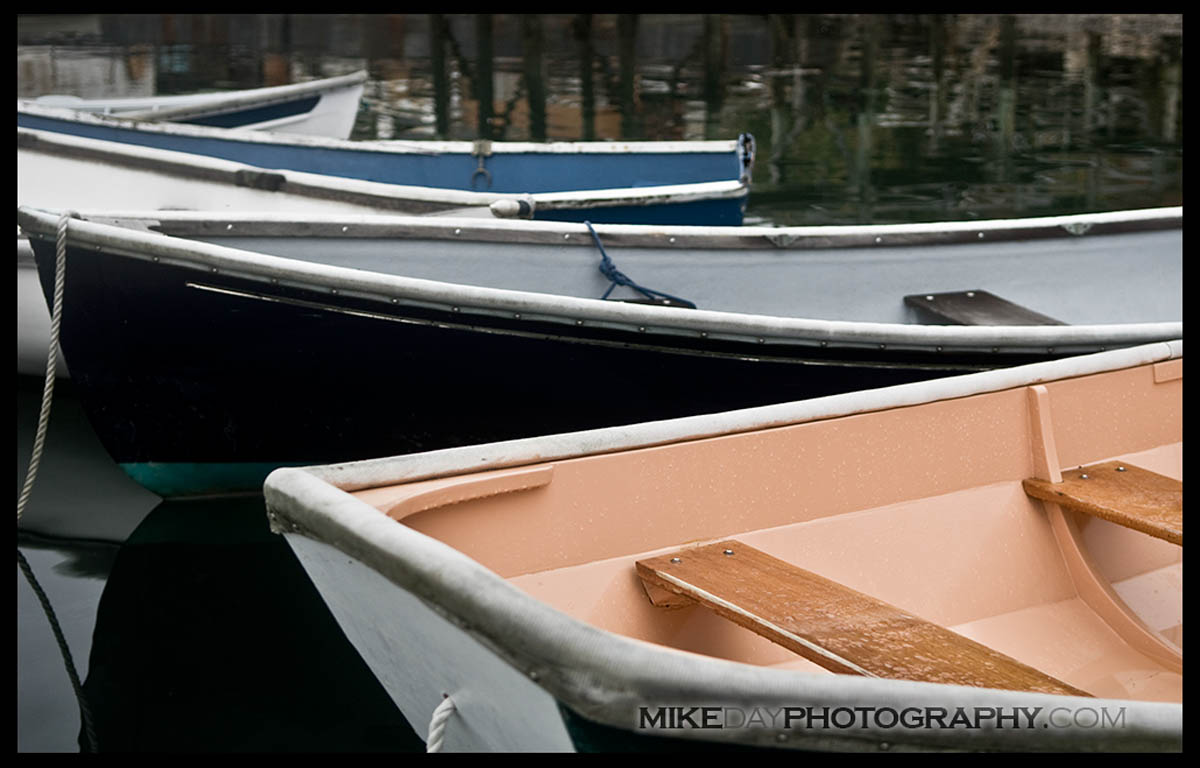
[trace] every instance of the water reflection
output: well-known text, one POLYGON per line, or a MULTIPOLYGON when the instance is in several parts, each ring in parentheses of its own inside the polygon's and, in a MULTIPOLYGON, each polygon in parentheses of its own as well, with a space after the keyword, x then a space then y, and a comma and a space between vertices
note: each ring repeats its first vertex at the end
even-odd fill
POLYGON ((253 87, 367 69, 371 77, 353 138, 564 139, 728 139, 745 130, 757 135, 761 159, 748 212, 751 219, 786 224, 981 218, 1182 204, 1182 15, 893 15, 568 14, 210 15, 147 14, 83 16, 51 23, 37 17, 18 19, 18 96, 67 91, 85 96, 253 87))
POLYGON ((87 674, 83 687, 102 751, 303 752, 416 751, 424 747, 341 631, 284 540, 269 531, 261 497, 216 501, 166 502, 156 507, 117 552, 98 606, 87 674))
POLYGON ((77 676, 86 674, 88 657, 98 604, 108 571, 115 557, 117 545, 111 543, 54 539, 31 535, 18 531, 17 624, 17 752, 78 752, 82 708, 68 673, 68 659, 77 676), (41 595, 50 606, 54 625, 23 569, 22 564, 32 573, 41 595))
MULTIPOLYGON (((59 381, 36 485, 18 529, 18 545, 48 601, 82 685, 82 694, 100 751, 330 751, 411 751, 423 747, 343 634, 282 537, 270 533, 262 497, 166 503, 134 483, 108 458, 86 419, 70 381, 59 381)), ((87 747, 81 735, 81 705, 68 679, 67 667, 48 618, 24 574, 18 572, 18 752, 74 752, 87 747)), ((18 376, 18 489, 23 482, 40 406, 42 382, 18 376)))
POLYGON ((50 568, 54 574, 70 579, 89 579, 103 581, 108 577, 120 545, 113 542, 78 539, 58 539, 20 531, 18 535, 18 547, 24 550, 43 550, 56 552, 63 557, 50 568))

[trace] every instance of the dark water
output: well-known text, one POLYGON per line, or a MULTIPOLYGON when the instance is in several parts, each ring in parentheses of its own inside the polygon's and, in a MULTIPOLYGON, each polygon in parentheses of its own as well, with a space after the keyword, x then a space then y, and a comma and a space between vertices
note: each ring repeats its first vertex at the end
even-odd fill
POLYGON ((93 97, 258 87, 366 69, 371 77, 352 138, 639 139, 731 138, 749 130, 760 146, 748 212, 751 222, 798 224, 893 222, 1045 215, 1182 204, 1182 15, 1173 15, 501 15, 154 15, 18 17, 18 97, 62 93, 93 97))
MULTIPOLYGON (((202 752, 321 752, 408 751, 424 748, 342 633, 283 539, 269 532, 262 497, 164 503, 129 480, 100 447, 70 385, 59 382, 36 487, 19 527, 18 544, 54 611, 76 667, 96 743, 101 751, 202 752)), ((81 750, 81 708, 48 620, 24 575, 18 570, 18 752, 81 750)), ((41 399, 41 383, 18 377, 18 488, 22 484, 41 399)))
MULTIPOLYGON (((1182 15, 877 16, 589 15, 194 16, 157 14, 18 16, 18 97, 67 92, 82 97, 145 95, 271 85, 365 69, 371 74, 353 138, 638 139, 730 138, 750 130, 759 143, 748 221, 787 224, 890 222, 1042 215, 1182 204, 1182 15)), ((68 384, 58 394, 38 483, 17 539, 54 608, 76 665, 101 751, 361 751, 418 749, 419 741, 344 638, 283 540, 268 533, 261 498, 164 503, 128 480, 99 446, 68 384)), ((80 750, 80 709, 50 627, 23 575, 18 571, 18 752, 80 750)), ((42 384, 18 377, 18 488, 24 478, 42 384)))

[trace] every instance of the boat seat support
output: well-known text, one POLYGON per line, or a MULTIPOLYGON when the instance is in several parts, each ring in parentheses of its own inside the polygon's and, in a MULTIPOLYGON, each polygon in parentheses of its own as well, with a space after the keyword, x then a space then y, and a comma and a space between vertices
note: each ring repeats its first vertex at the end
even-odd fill
MULTIPOLYGON (((1134 612, 1115 591, 1090 554, 1077 521, 1079 514, 1070 512, 1054 501, 1043 501, 1047 516, 1072 581, 1081 600, 1115 632, 1135 649, 1164 665, 1169 670, 1182 674, 1182 650, 1153 630, 1134 612)), ((1030 435, 1034 477, 1051 484, 1062 483, 1063 475, 1058 458, 1049 392, 1044 383, 1026 387, 1031 429, 1030 435)))
POLYGON ((1082 696, 1086 693, 992 649, 872 597, 771 556, 735 539, 707 545, 687 548, 636 562, 636 569, 653 603, 675 608, 683 601, 692 601, 836 673, 1082 696))

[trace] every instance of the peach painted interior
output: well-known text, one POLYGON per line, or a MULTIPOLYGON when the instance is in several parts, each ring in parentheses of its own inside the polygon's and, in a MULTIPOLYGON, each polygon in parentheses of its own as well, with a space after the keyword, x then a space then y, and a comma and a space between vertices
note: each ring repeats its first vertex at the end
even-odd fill
MULTIPOLYGON (((1027 387, 951 400, 679 443, 360 491, 355 495, 414 528, 461 550, 532 596, 596 627, 680 650, 755 664, 830 674, 789 651, 699 607, 666 610, 650 605, 634 567, 634 561, 691 544, 733 538, 958 632, 1098 697, 1182 701, 1182 547, 1100 520, 1070 515, 1091 569, 1119 598, 1117 604, 1166 654, 1144 654, 1103 611, 1095 611, 1077 588, 1044 504, 1025 495, 1020 481, 1037 473, 1038 438, 1027 387)), ((1115 458, 1182 480, 1182 360, 1044 383, 1057 465, 1065 469, 1115 458)))

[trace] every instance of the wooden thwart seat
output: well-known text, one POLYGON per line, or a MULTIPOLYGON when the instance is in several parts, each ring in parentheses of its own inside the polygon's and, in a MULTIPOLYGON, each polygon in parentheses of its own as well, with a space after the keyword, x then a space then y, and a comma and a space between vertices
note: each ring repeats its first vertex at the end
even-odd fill
POLYGON ((1067 325, 1061 321, 1030 309, 984 290, 978 290, 907 295, 903 298, 907 305, 928 313, 943 321, 960 325, 1067 325))
POLYGON ((1113 461, 1062 472, 1062 482, 1054 483, 1039 479, 1025 479, 1022 485, 1028 495, 1131 528, 1182 546, 1182 482, 1130 464, 1113 461))
POLYGON ((637 571, 653 603, 673 608, 692 600, 836 673, 1082 696, 1090 695, 994 650, 867 595, 773 557, 734 539, 682 550, 636 562, 637 571))

